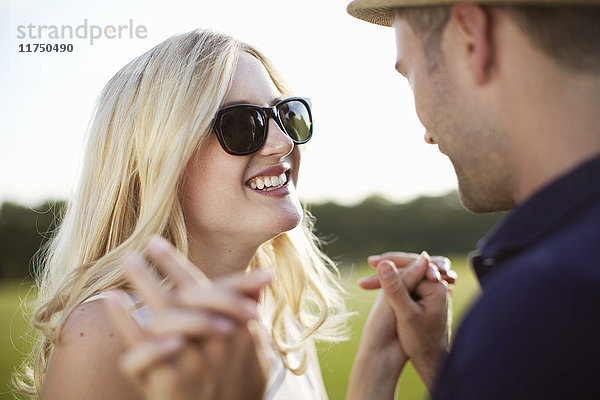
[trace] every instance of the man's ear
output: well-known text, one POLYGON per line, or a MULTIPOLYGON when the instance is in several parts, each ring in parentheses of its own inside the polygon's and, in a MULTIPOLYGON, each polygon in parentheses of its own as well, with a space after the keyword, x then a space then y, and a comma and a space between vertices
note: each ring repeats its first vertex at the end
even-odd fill
POLYGON ((492 61, 493 53, 491 37, 491 19, 489 13, 481 6, 469 4, 458 4, 453 7, 451 17, 457 28, 459 35, 459 48, 456 50, 465 55, 469 67, 477 84, 482 84, 486 83, 489 77, 489 67, 492 61))

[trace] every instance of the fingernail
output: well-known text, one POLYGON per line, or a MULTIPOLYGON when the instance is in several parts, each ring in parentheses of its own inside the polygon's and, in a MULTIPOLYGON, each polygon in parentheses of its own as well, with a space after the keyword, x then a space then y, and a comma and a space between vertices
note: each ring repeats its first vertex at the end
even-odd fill
POLYGON ((269 280, 273 277, 273 273, 271 271, 263 269, 252 270, 252 274, 254 278, 255 279, 259 281, 269 280))
POLYGON ((372 256, 368 256, 367 259, 370 262, 380 259, 382 257, 379 255, 370 255, 372 256))
POLYGON ((458 274, 453 270, 448 270, 446 273, 449 277, 455 279, 455 281, 458 277, 458 274))
POLYGON ((439 271, 434 267, 430 267, 433 272, 434 275, 438 282, 441 280, 441 276, 439 271))
POLYGON ((145 266, 145 259, 138 253, 134 251, 128 251, 123 257, 123 263, 129 268, 144 268, 145 266))
POLYGON ((393 267, 389 261, 383 261, 377 266, 378 270, 383 278, 387 278, 391 277, 394 273, 393 267))
POLYGON ((151 236, 148 242, 149 243, 161 243, 162 241, 162 237, 158 235, 155 234, 151 236))
POLYGON ((154 247, 157 249, 163 249, 167 247, 167 241, 162 236, 158 235, 154 234, 156 235, 152 235, 148 243, 149 248, 150 247, 154 247))
POLYGON ((429 258, 429 254, 425 251, 423 251, 419 256, 416 261, 416 265, 418 266, 422 266, 423 264, 428 263, 429 258))

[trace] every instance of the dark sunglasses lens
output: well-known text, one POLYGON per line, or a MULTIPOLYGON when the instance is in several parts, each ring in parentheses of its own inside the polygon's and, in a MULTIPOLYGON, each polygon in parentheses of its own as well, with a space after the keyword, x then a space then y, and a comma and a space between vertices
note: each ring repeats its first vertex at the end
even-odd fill
POLYGON ((278 108, 280 118, 285 128, 287 134, 296 142, 305 142, 311 137, 312 120, 310 112, 307 105, 303 102, 298 100, 292 100, 282 104, 278 108))
POLYGON ((234 153, 249 153, 257 150, 263 142, 265 130, 265 123, 261 114, 255 110, 243 108, 227 110, 221 117, 220 122, 220 127, 222 138, 226 146, 234 153))

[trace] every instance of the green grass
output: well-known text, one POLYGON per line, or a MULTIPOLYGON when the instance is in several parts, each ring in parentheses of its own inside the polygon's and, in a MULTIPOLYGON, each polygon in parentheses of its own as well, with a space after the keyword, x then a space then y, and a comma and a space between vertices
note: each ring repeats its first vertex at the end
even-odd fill
MULTIPOLYGON (((350 322, 352 340, 333 345, 320 344, 318 348, 321 361, 323 375, 330 400, 344 399, 350 371, 362 332, 363 326, 373 302, 377 295, 377 291, 366 292, 356 285, 357 279, 372 274, 373 270, 365 265, 349 270, 342 271, 349 290, 348 308, 358 313, 350 322)), ((22 298, 26 297, 29 290, 29 284, 17 282, 0 282, 0 400, 14 399, 9 390, 10 376, 28 351, 27 336, 29 331, 28 323, 20 308, 22 298)), ((467 267, 465 257, 452 257, 453 267, 459 274, 459 280, 454 290, 453 301, 454 327, 459 322, 466 308, 478 291, 478 286, 471 270, 467 267)), ((409 365, 404 371, 401 377, 399 387, 403 399, 423 399, 426 395, 426 391, 413 368, 409 365)))
POLYGON ((11 375, 19 365, 29 350, 28 335, 31 331, 28 320, 24 315, 21 309, 21 301, 27 297, 31 284, 25 282, 5 281, 0 283, 0 400, 6 400, 14 398, 10 392, 10 379, 11 375))

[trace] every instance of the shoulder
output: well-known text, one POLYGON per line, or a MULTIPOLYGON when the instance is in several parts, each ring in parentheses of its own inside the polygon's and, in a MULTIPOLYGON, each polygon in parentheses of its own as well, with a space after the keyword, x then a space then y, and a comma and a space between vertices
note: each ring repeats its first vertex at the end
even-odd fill
POLYGON ((534 350, 545 346, 549 349, 556 349, 559 338, 570 338, 581 343, 593 338, 589 334, 592 328, 600 330, 600 316, 593 311, 600 302, 600 258, 582 243, 572 249, 565 249, 561 243, 555 242, 526 253, 498 267, 505 270, 499 273, 484 289, 482 295, 473 307, 464 324, 466 333, 472 329, 475 341, 486 341, 486 338, 511 346, 537 338, 534 343, 524 343, 523 351, 534 350))
POLYGON ((600 266, 593 253, 568 260, 555 251, 548 250, 514 261, 520 263, 505 274, 487 287, 463 323, 457 335, 453 350, 441 375, 441 389, 461 394, 457 397, 468 399, 475 398, 497 399, 504 398, 584 398, 600 390, 600 382, 596 377, 600 370, 597 364, 600 354, 596 336, 590 333, 600 331, 600 317, 596 311, 600 303, 600 266))
POLYGON ((59 345, 63 346, 76 345, 84 343, 90 340, 103 340, 112 343, 115 336, 111 332, 109 320, 104 305, 106 294, 92 298, 76 307, 70 314, 62 328, 59 340, 59 345))
POLYGON ((121 373, 118 364, 123 347, 117 335, 113 330, 105 308, 105 298, 101 297, 94 300, 83 303, 74 309, 67 319, 61 331, 58 343, 54 347, 44 379, 42 390, 42 399, 104 399, 108 398, 131 399, 139 399, 135 390, 121 373))

